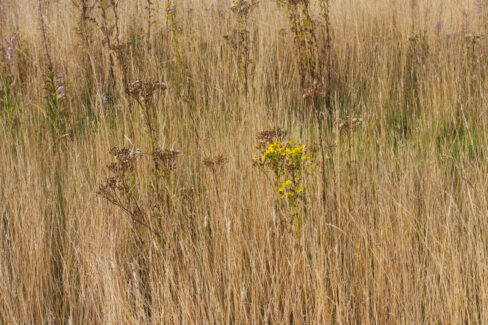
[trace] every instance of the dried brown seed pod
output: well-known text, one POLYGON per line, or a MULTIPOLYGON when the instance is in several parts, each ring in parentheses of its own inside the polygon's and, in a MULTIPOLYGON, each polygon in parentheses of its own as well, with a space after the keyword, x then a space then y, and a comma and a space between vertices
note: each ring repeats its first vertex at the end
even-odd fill
POLYGON ((224 165, 227 161, 227 159, 221 154, 220 154, 216 156, 212 158, 213 157, 205 157, 203 160, 203 164, 207 167, 213 169, 215 169, 224 165))
POLYGON ((129 85, 127 90, 128 94, 138 101, 144 104, 148 104, 149 102, 153 100, 154 96, 157 91, 163 91, 167 89, 166 84, 157 80, 137 80, 129 85))
POLYGON ((287 133, 287 131, 279 127, 276 127, 272 129, 259 132, 257 136, 257 140, 264 142, 270 143, 281 139, 285 137, 287 133))
POLYGON ((172 149, 157 149, 153 154, 156 159, 158 159, 160 163, 164 166, 164 168, 168 170, 172 170, 176 168, 176 160, 180 152, 176 150, 172 149))

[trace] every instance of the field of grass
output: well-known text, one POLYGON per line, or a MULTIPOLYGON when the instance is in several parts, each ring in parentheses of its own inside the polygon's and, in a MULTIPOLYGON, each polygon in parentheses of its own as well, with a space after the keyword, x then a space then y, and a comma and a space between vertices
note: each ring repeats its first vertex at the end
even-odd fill
POLYGON ((0 0, 0 324, 139 324, 143 323, 370 324, 478 324, 488 323, 488 2, 484 0, 262 0, 258 3, 245 0, 0 0))

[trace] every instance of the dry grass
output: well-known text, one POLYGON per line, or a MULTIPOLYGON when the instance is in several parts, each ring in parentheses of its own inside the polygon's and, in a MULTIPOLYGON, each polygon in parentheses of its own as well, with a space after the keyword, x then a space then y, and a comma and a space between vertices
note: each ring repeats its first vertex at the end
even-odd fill
MULTIPOLYGON (((326 115, 323 128, 318 128, 315 109, 304 99, 295 44, 286 12, 273 1, 263 1, 241 19, 226 1, 178 1, 176 9, 163 1, 126 1, 71 0, 0 0, 0 37, 0 323, 90 323, 111 324, 136 323, 443 323, 488 323, 488 160, 487 143, 488 3, 481 1, 356 1, 330 1, 331 51, 327 93, 334 116, 326 115), (289 230, 295 219, 284 201, 279 199, 269 175, 252 166, 259 132, 277 127, 287 130, 286 138, 324 149, 325 173, 318 154, 315 169, 304 174, 305 197, 302 201, 300 235, 289 230), (109 175, 110 148, 139 148, 142 156, 126 180, 145 213, 135 215, 125 212, 96 193, 109 175), (130 85, 144 84, 164 82, 168 88, 148 103, 130 93, 130 85), (180 151, 169 172, 158 178, 157 153, 180 151), (116 16, 108 4, 119 3, 116 16), (107 4, 105 15, 96 5, 107 4), (151 224, 135 223, 140 216, 151 224)), ((319 49, 325 44, 325 30, 319 4, 311 0, 310 8, 319 49)))

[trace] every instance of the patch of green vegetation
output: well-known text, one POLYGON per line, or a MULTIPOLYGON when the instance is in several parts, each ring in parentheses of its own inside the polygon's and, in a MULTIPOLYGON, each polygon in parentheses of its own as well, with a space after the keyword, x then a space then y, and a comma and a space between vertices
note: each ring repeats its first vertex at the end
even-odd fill
POLYGON ((449 156, 458 161, 467 159, 468 161, 480 159, 483 153, 484 141, 484 130, 479 124, 471 123, 468 126, 467 122, 457 119, 455 120, 446 120, 442 122, 437 132, 433 132, 436 148, 439 154, 440 155, 449 156))

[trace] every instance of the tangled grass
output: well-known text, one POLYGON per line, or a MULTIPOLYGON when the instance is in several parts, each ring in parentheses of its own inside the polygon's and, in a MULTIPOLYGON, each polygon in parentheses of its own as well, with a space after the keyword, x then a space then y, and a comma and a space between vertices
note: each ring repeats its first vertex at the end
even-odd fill
POLYGON ((105 324, 176 323, 315 323, 336 324, 375 323, 488 323, 488 242, 487 77, 488 73, 487 10, 483 1, 361 1, 307 0, 256 1, 0 0, 0 323, 96 323, 105 324))

